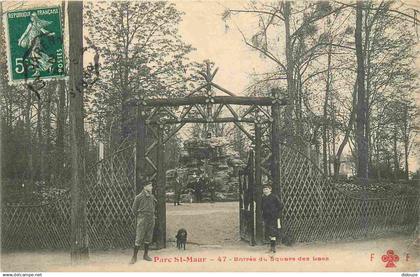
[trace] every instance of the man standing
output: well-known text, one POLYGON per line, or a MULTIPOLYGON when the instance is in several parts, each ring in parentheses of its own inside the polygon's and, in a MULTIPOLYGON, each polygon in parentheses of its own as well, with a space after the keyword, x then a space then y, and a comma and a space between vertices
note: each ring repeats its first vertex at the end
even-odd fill
POLYGON ((180 205, 181 191, 181 185, 182 185, 178 176, 177 174, 174 183, 174 206, 180 205))
POLYGON ((197 203, 201 203, 202 197, 202 179, 201 177, 197 177, 195 181, 194 187, 194 191, 197 203))
POLYGON ((215 190, 216 190, 215 186, 215 182, 214 178, 213 178, 209 180, 209 184, 210 198, 210 202, 213 203, 215 202, 215 190))
POLYGON ((276 252, 276 238, 278 234, 278 228, 279 216, 283 207, 279 199, 276 195, 272 194, 272 188, 270 184, 268 184, 263 186, 262 208, 262 212, 265 228, 266 233, 270 239, 270 251, 274 253, 276 252))
POLYGON ((136 236, 133 256, 129 264, 134 264, 137 260, 137 254, 142 244, 144 245, 144 252, 143 259, 147 261, 152 261, 148 254, 149 245, 152 241, 153 232, 155 223, 155 204, 157 201, 152 192, 153 186, 150 181, 143 189, 141 193, 136 196, 133 203, 132 210, 136 217, 137 222, 136 227, 136 236))

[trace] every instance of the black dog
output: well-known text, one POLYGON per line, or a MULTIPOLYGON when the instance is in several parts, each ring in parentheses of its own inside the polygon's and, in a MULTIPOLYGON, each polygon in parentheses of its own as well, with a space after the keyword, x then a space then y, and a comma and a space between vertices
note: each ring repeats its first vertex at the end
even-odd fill
POLYGON ((176 236, 177 242, 177 247, 178 249, 182 249, 183 247, 184 251, 186 246, 187 240, 187 233, 186 229, 182 228, 180 229, 179 229, 176 236))

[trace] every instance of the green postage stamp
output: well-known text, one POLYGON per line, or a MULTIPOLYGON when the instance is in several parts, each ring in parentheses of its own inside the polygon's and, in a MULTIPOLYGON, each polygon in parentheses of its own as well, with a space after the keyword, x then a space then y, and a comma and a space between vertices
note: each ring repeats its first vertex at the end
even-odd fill
POLYGON ((8 59, 9 81, 15 83, 28 80, 60 78, 65 76, 64 50, 61 12, 60 7, 54 7, 40 8, 16 11, 9 12, 5 14, 6 35, 8 51, 8 59))

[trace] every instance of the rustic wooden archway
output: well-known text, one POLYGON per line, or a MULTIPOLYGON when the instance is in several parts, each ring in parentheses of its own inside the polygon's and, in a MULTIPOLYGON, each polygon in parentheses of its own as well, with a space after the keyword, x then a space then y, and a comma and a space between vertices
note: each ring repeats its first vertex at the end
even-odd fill
MULTIPOLYGON (((186 97, 174 98, 138 99, 137 112, 136 165, 136 192, 140 191, 147 179, 154 179, 156 184, 155 193, 158 200, 156 229, 157 243, 158 248, 166 248, 166 213, 165 198, 166 172, 164 162, 164 144, 187 123, 223 123, 232 122, 253 142, 255 155, 255 178, 256 195, 262 195, 262 175, 265 174, 273 181, 275 193, 280 191, 280 169, 279 165, 280 157, 279 143, 280 139, 280 107, 286 103, 280 96, 278 90, 272 90, 272 97, 256 97, 238 96, 213 82, 217 69, 212 72, 208 63, 206 72, 201 73, 206 83, 191 92, 186 97), (254 124, 254 135, 247 131, 242 124, 254 124), (268 132, 269 142, 263 140, 264 131, 268 132), (215 90, 223 92, 222 96, 216 95, 215 90), (151 134, 155 139, 147 142, 151 134), (241 110, 234 107, 245 107, 241 110), (223 113, 230 115, 224 117, 223 113), (151 157, 155 155, 155 160, 151 157)), ((261 213, 261 197, 256 197, 256 243, 263 243, 263 229, 261 213)))

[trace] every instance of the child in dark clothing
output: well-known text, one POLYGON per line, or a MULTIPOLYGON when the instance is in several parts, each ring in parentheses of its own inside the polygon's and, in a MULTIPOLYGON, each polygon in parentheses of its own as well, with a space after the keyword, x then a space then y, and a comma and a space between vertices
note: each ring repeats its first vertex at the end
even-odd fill
POLYGON ((278 234, 278 227, 279 229, 278 222, 279 216, 283 207, 278 197, 272 193, 272 188, 270 185, 266 185, 263 187, 262 208, 262 213, 266 232, 270 239, 270 248, 271 252, 276 253, 276 238, 278 234))

